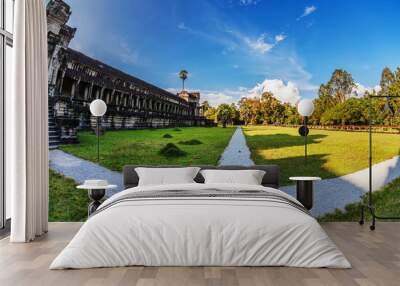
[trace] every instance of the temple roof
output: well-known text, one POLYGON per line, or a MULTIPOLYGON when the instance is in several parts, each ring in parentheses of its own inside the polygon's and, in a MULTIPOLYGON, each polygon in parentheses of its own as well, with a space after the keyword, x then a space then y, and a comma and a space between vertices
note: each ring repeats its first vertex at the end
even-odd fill
POLYGON ((66 58, 68 62, 74 61, 81 64, 85 65, 96 71, 101 73, 104 75, 108 75, 113 78, 128 82, 140 87, 148 90, 153 93, 162 95, 178 101, 183 103, 187 102, 175 94, 169 92, 154 85, 142 80, 137 78, 122 71, 112 67, 104 63, 90 57, 82 53, 72 49, 68 48, 66 51, 66 58))

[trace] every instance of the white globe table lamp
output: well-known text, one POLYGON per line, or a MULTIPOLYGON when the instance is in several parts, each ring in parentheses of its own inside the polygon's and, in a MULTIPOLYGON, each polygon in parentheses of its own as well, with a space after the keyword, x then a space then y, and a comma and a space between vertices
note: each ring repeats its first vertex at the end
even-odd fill
POLYGON ((308 121, 308 117, 311 116, 314 111, 314 105, 312 100, 308 99, 302 99, 298 104, 297 109, 300 115, 304 118, 303 124, 304 125, 299 128, 299 135, 304 136, 305 156, 305 161, 307 164, 307 136, 309 132, 309 130, 307 126, 308 121))
POLYGON ((97 132, 96 130, 97 138, 97 162, 99 162, 99 145, 100 121, 100 117, 104 115, 105 114, 107 110, 107 106, 105 102, 104 101, 100 99, 95 99, 97 100, 92 101, 90 105, 90 111, 92 115, 96 117, 96 126, 97 132))
POLYGON ((298 104, 298 110, 299 114, 305 117, 311 116, 314 111, 314 105, 312 101, 313 100, 307 99, 302 99, 298 104))
POLYGON ((93 116, 99 117, 103 116, 106 112, 107 111, 107 107, 106 103, 102 100, 101 99, 97 99, 93 101, 92 101, 90 105, 90 111, 93 116))

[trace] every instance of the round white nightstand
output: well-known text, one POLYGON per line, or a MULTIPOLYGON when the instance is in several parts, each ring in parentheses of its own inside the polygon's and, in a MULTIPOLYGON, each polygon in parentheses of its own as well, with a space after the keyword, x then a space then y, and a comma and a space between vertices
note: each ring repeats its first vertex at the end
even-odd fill
POLYGON ((99 186, 91 185, 83 184, 85 185, 81 185, 77 186, 77 189, 83 189, 88 190, 88 195, 91 200, 91 202, 88 206, 88 216, 89 216, 94 212, 95 212, 100 205, 101 205, 101 201, 105 195, 106 190, 108 189, 112 189, 118 187, 115 185, 109 185, 99 186))
POLYGON ((293 181, 296 181, 296 196, 297 200, 303 204, 305 208, 309 209, 308 210, 312 209, 313 205, 313 182, 322 179, 319 177, 314 177, 300 176, 298 177, 290 177, 289 179, 293 181))

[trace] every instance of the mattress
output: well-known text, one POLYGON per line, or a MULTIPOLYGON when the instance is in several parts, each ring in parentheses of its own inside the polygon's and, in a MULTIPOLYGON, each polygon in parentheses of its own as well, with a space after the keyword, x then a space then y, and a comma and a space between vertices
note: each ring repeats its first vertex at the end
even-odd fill
POLYGON ((260 186, 235 184, 194 184, 183 184, 135 187, 116 194, 105 201, 99 208, 84 224, 72 240, 51 264, 50 269, 114 267, 139 265, 150 266, 276 266, 350 268, 350 264, 343 254, 325 232, 319 224, 297 200, 277 189, 260 186))

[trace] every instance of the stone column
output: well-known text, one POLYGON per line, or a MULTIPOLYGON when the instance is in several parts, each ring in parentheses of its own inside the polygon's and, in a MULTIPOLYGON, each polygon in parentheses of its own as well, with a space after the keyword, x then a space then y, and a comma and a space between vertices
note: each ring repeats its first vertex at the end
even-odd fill
POLYGON ((85 97, 86 102, 87 101, 91 101, 92 100, 93 86, 94 85, 93 82, 91 82, 90 87, 88 89, 87 93, 87 97, 85 97))
POLYGON ((67 70, 63 70, 62 75, 60 81, 59 92, 58 90, 59 94, 62 94, 62 89, 65 75, 66 71, 67 70))
POLYGON ((103 86, 100 91, 100 94, 98 98, 103 100, 104 93, 105 89, 105 87, 103 86))
POLYGON ((79 85, 79 81, 77 82, 78 81, 74 81, 71 87, 71 97, 72 99, 76 96, 75 95, 76 86, 79 85))

